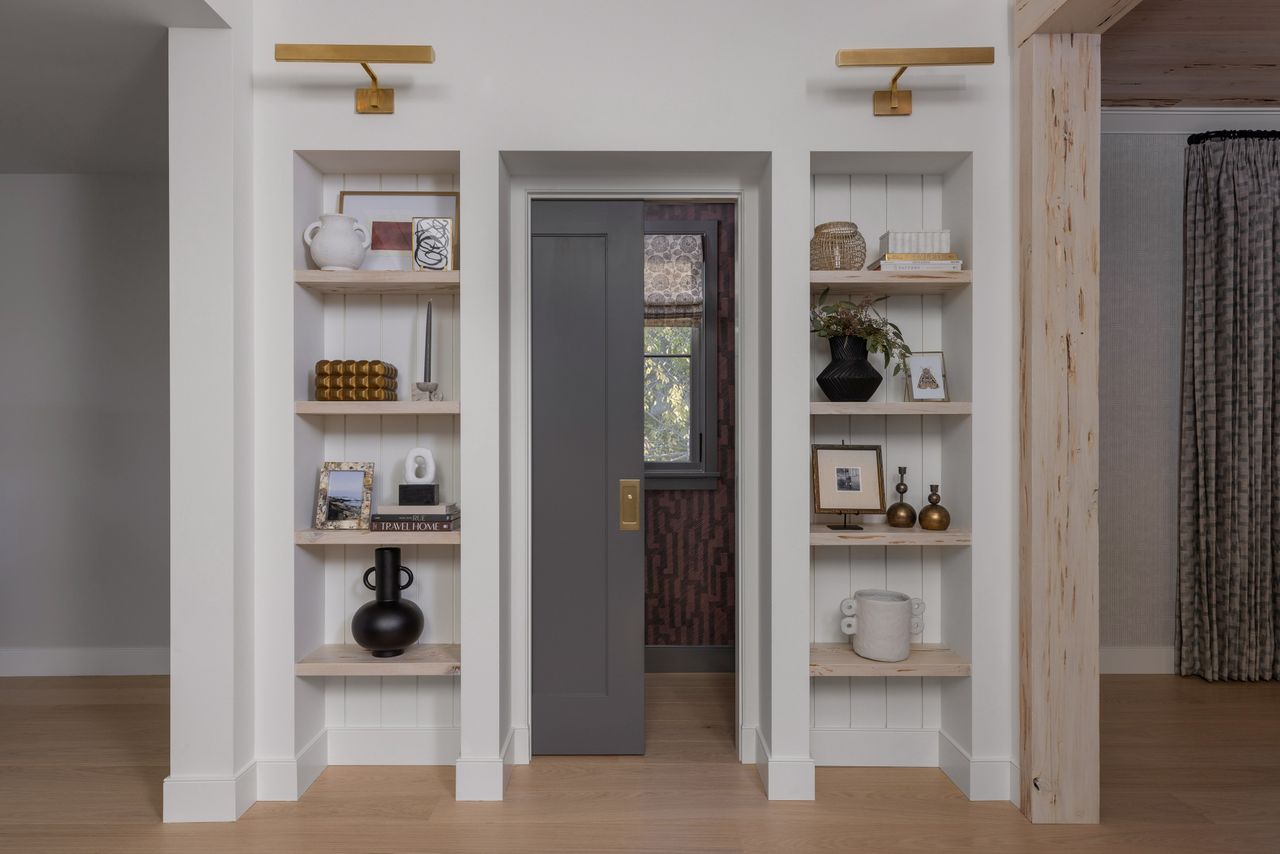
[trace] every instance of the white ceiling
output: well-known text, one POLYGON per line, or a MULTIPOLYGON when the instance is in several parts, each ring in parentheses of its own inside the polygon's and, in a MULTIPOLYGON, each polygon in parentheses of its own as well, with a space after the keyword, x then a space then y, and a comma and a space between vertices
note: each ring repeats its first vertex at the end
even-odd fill
POLYGON ((167 172, 167 27, 225 27, 224 23, 203 0, 0 0, 0 173, 113 172, 167 172))

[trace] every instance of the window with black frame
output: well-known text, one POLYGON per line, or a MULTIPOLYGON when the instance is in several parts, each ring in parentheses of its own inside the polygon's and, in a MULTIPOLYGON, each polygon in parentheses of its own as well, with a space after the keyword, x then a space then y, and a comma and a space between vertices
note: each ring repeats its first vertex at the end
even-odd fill
POLYGON ((716 480, 716 296, 717 267, 716 222, 651 222, 646 223, 645 245, 644 416, 644 451, 646 488, 685 489, 714 488, 716 480))

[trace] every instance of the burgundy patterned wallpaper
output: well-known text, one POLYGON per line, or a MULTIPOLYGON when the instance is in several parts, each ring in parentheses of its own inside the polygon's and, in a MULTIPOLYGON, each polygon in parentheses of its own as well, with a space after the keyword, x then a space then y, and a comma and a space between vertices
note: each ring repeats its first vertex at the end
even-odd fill
POLYGON ((732 645, 734 641, 735 526, 734 389, 734 310, 735 206, 731 204, 646 204, 645 219, 676 221, 718 221, 718 292, 717 333, 718 421, 715 445, 721 479, 715 490, 648 490, 645 495, 646 527, 646 645, 732 645))

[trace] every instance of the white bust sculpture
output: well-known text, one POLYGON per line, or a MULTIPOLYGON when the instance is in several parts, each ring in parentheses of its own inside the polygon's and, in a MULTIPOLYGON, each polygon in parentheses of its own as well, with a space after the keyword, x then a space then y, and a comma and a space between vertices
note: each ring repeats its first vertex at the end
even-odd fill
POLYGON ((428 448, 418 447, 410 450, 406 457, 404 465, 404 483, 434 483, 436 476, 436 466, 432 452, 428 448))

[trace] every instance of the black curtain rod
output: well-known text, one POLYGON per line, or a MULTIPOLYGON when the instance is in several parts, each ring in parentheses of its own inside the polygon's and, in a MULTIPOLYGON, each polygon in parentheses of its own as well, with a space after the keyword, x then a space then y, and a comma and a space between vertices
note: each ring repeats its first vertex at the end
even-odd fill
POLYGON ((1195 134, 1188 137, 1187 144, 1194 145, 1211 141, 1234 139, 1280 139, 1280 131, 1274 130, 1222 130, 1195 134))

